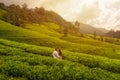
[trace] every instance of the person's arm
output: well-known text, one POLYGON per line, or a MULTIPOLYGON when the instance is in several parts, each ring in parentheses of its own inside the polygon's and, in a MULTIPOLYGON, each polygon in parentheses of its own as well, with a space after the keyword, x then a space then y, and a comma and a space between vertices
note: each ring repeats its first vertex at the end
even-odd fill
POLYGON ((57 58, 58 56, 55 50, 52 55, 54 58, 57 58))
POLYGON ((62 59, 62 56, 59 55, 57 51, 56 53, 56 57, 60 59, 62 59))

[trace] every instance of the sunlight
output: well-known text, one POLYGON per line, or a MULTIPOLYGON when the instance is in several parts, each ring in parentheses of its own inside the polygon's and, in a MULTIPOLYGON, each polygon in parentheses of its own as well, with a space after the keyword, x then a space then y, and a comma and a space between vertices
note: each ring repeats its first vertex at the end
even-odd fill
MULTIPOLYGON (((69 21, 72 21, 77 20, 83 23, 86 23, 93 26, 96 25, 99 25, 100 28, 101 26, 108 29, 110 29, 113 27, 109 28, 107 27, 111 26, 115 26, 116 24, 119 25, 120 25, 120 23, 118 23, 117 20, 120 20, 120 19, 119 15, 120 17, 119 11, 120 13, 120 8, 119 3, 120 5, 120 0, 58 0, 60 1, 56 0, 0 0, 0 2, 3 2, 8 5, 13 4, 21 5, 25 3, 28 4, 29 9, 30 8, 39 7, 43 7, 48 10, 51 10, 59 14, 64 18, 69 21), (93 20, 97 20, 96 22, 93 20), (111 23, 108 22, 111 21, 111 23), (114 21, 115 19, 116 21, 114 21), (94 25, 92 25, 93 23, 94 25), (88 23, 89 22, 91 23, 88 23)), ((117 30, 120 27, 118 26, 117 30)))
POLYGON ((86 0, 86 4, 88 5, 92 5, 94 2, 94 0, 86 0))

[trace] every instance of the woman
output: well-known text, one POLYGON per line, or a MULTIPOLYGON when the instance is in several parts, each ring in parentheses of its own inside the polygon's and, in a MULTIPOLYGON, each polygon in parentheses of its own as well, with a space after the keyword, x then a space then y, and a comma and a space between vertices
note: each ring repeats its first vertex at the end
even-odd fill
POLYGON ((60 49, 58 50, 59 56, 59 58, 62 59, 62 53, 60 49))
POLYGON ((62 53, 60 49, 59 48, 55 48, 55 50, 52 55, 53 55, 54 58, 57 58, 62 59, 62 53))

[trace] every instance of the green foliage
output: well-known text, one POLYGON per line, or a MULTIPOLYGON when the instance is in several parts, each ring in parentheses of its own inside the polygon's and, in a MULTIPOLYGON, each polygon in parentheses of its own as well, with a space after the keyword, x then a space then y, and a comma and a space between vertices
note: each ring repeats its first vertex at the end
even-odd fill
MULTIPOLYGON (((73 62, 77 62, 78 63, 84 64, 84 65, 92 68, 98 67, 102 69, 104 69, 112 72, 118 72, 118 73, 120 72, 120 67, 119 67, 120 66, 120 61, 119 60, 112 60, 113 59, 105 58, 105 57, 100 57, 100 56, 92 56, 93 55, 83 54, 83 53, 73 53, 73 52, 69 52, 69 51, 63 51, 63 57, 65 59, 73 62)), ((24 55, 25 53, 34 53, 34 54, 42 55, 42 56, 49 56, 50 57, 52 52, 54 50, 50 48, 47 48, 47 47, 39 47, 39 46, 34 46, 34 45, 32 45, 31 46, 26 44, 21 44, 16 42, 12 42, 12 41, 5 41, 5 40, 2 40, 2 39, 0 40, 0 44, 6 45, 6 48, 4 49, 4 46, 1 46, 1 50, 3 48, 3 51, 0 51, 2 56, 3 55, 2 52, 4 51, 4 53, 10 54, 13 55, 14 54, 14 55, 21 55, 21 56, 24 55), (10 47, 14 47, 14 48, 10 48, 10 47), (13 51, 9 51, 13 49, 13 51), (7 46, 10 46, 10 47, 7 47, 7 46), (14 50, 14 48, 15 48, 16 50, 14 50), (21 52, 23 53, 21 54, 21 52), (15 51, 13 52, 13 51, 15 51), (26 51, 24 52, 24 51, 26 51), (16 53, 18 53, 16 54, 16 53), (16 49, 17 48, 17 49, 16 49), (17 51, 18 51, 18 52, 17 51), (9 52, 9 53, 8 53, 9 52), (19 53, 20 52, 20 53, 19 53)), ((4 54, 5 56, 6 54, 4 54)), ((34 62, 33 62, 34 63, 34 62)), ((36 63, 36 62, 35 63, 36 63)))
POLYGON ((58 25, 62 28, 64 28, 71 31, 72 33, 73 31, 74 29, 74 32, 78 32, 75 28, 71 22, 68 22, 61 17, 61 16, 56 13, 52 11, 48 11, 43 8, 44 7, 39 7, 39 8, 37 7, 33 9, 29 9, 27 6, 27 4, 23 4, 21 8, 19 5, 17 5, 13 4, 8 6, 5 6, 2 2, 0 5, 0 9, 4 9, 2 8, 4 7, 8 8, 6 9, 6 13, 2 16, 2 20, 3 20, 9 23, 14 25, 24 27, 25 29, 26 24, 30 23, 34 23, 41 24, 43 22, 49 22, 54 23, 58 25))
POLYGON ((2 16, 2 20, 3 20, 12 24, 18 26, 24 27, 25 26, 25 22, 26 21, 22 20, 22 18, 20 18, 25 16, 21 14, 23 14, 23 11, 20 10, 20 6, 16 5, 18 6, 14 5, 10 5, 7 10, 6 13, 2 16))
POLYGON ((0 10, 0 20, 6 12, 5 10, 1 9, 0 10))
POLYGON ((41 24, 31 24, 33 25, 29 24, 26 26, 26 29, 33 31, 39 32, 41 34, 50 35, 48 36, 58 37, 63 36, 61 34, 57 32, 59 30, 59 26, 53 23, 43 23, 41 24))
MULTIPOLYGON (((83 65, 82 65, 76 61, 77 62, 72 61, 73 59, 76 60, 74 56, 72 57, 69 56, 73 55, 75 55, 74 54, 79 56, 79 54, 78 53, 74 53, 67 51, 63 51, 64 56, 64 60, 60 60, 51 58, 51 53, 53 49, 45 47, 42 47, 31 45, 20 43, 4 40, 0 39, 0 42, 2 42, 0 46, 1 49, 3 49, 5 54, 8 54, 9 51, 9 55, 1 55, 1 51, 0 54, 0 73, 4 74, 6 77, 3 76, 0 78, 5 79, 3 78, 10 80, 14 80, 15 78, 18 80, 55 80, 71 80, 69 79, 76 80, 119 80, 120 76, 120 74, 114 73, 104 70, 100 69, 99 67, 97 68, 92 68, 86 67, 83 65), (17 55, 16 53, 17 49, 19 53, 17 55), (12 48, 14 51, 15 52, 10 51, 12 48), (12 78, 8 77, 10 76, 14 77, 12 78), (4 45, 3 43, 4 41, 4 45), (15 50, 16 48, 16 52, 15 50)), ((81 56, 83 57, 83 55, 80 55, 81 56)), ((107 64, 106 66, 108 67, 107 64)), ((88 54, 87 56, 89 56, 88 54)), ((88 59, 87 61, 89 61, 88 59)))
MULTIPOLYGON (((119 80, 120 78, 120 49, 119 45, 115 45, 115 44, 119 44, 119 41, 115 43, 116 38, 108 38, 106 37, 103 39, 108 40, 112 40, 114 44, 107 43, 105 43, 109 41, 103 42, 97 40, 101 37, 97 36, 96 35, 96 40, 93 39, 93 35, 84 35, 84 37, 79 37, 78 35, 74 35, 76 28, 68 22, 65 22, 60 16, 53 12, 44 10, 44 8, 37 8, 34 10, 28 9, 25 3, 22 9, 18 6, 12 5, 8 7, 12 9, 17 8, 12 11, 11 17, 13 18, 7 19, 12 23, 10 24, 5 22, 1 20, 0 21, 0 38, 4 38, 0 40, 0 79, 3 80, 119 80), (63 60, 59 60, 55 59, 52 58, 53 47, 59 47, 62 49, 63 55, 63 60), (27 23, 35 23, 33 24, 25 24, 27 25, 23 28, 25 29, 16 26, 10 25, 12 24, 17 25, 21 25, 21 22, 23 18, 27 23), (67 32, 67 36, 65 37, 63 36, 64 31, 62 30, 67 29, 72 30, 67 32), (17 18, 15 17, 20 17, 20 19, 16 20, 17 18), (13 40, 12 41, 4 40, 5 39, 13 40), (18 16, 13 16, 13 14, 15 14, 18 16), (19 14, 18 11, 22 11, 19 14), (34 16, 30 18, 30 15, 34 16), (41 16, 37 15, 39 14, 43 16, 41 16), (19 42, 24 42, 22 43, 17 43, 19 42), (27 44, 24 43, 29 43, 29 45, 27 44), (35 44, 34 45, 30 45, 31 44, 35 44), (16 12, 14 11, 19 10, 16 12), (40 24, 35 24, 38 23, 40 24), (16 41, 18 42, 13 42, 16 41)), ((8 18, 11 15, 7 15, 8 18)), ((1 9, 0 12, 2 12, 1 9)))
POLYGON ((27 80, 26 78, 22 78, 16 77, 18 78, 15 77, 7 76, 3 74, 0 74, 0 80, 27 80))
POLYGON ((103 56, 115 59, 120 59, 120 54, 118 54, 120 47, 116 45, 103 42, 96 40, 94 40, 88 37, 89 38, 85 37, 86 38, 81 37, 73 36, 69 34, 67 37, 62 37, 63 35, 57 32, 58 26, 52 23, 43 23, 42 25, 32 24, 34 25, 29 25, 26 27, 30 29, 29 30, 27 29, 19 28, 15 26, 14 26, 2 21, 0 21, 0 26, 2 26, 0 30, 0 37, 2 38, 11 40, 21 42, 32 44, 43 46, 52 47, 60 47, 60 48, 74 52, 77 52, 89 54, 103 56), (54 26, 53 29, 50 27, 54 26), (34 27, 36 28, 33 28, 34 27))

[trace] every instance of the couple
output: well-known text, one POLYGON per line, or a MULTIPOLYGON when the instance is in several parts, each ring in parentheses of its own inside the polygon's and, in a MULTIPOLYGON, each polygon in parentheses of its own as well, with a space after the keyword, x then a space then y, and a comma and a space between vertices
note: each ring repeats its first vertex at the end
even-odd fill
POLYGON ((60 49, 59 48, 55 48, 55 50, 52 55, 54 58, 62 59, 62 53, 60 49))

